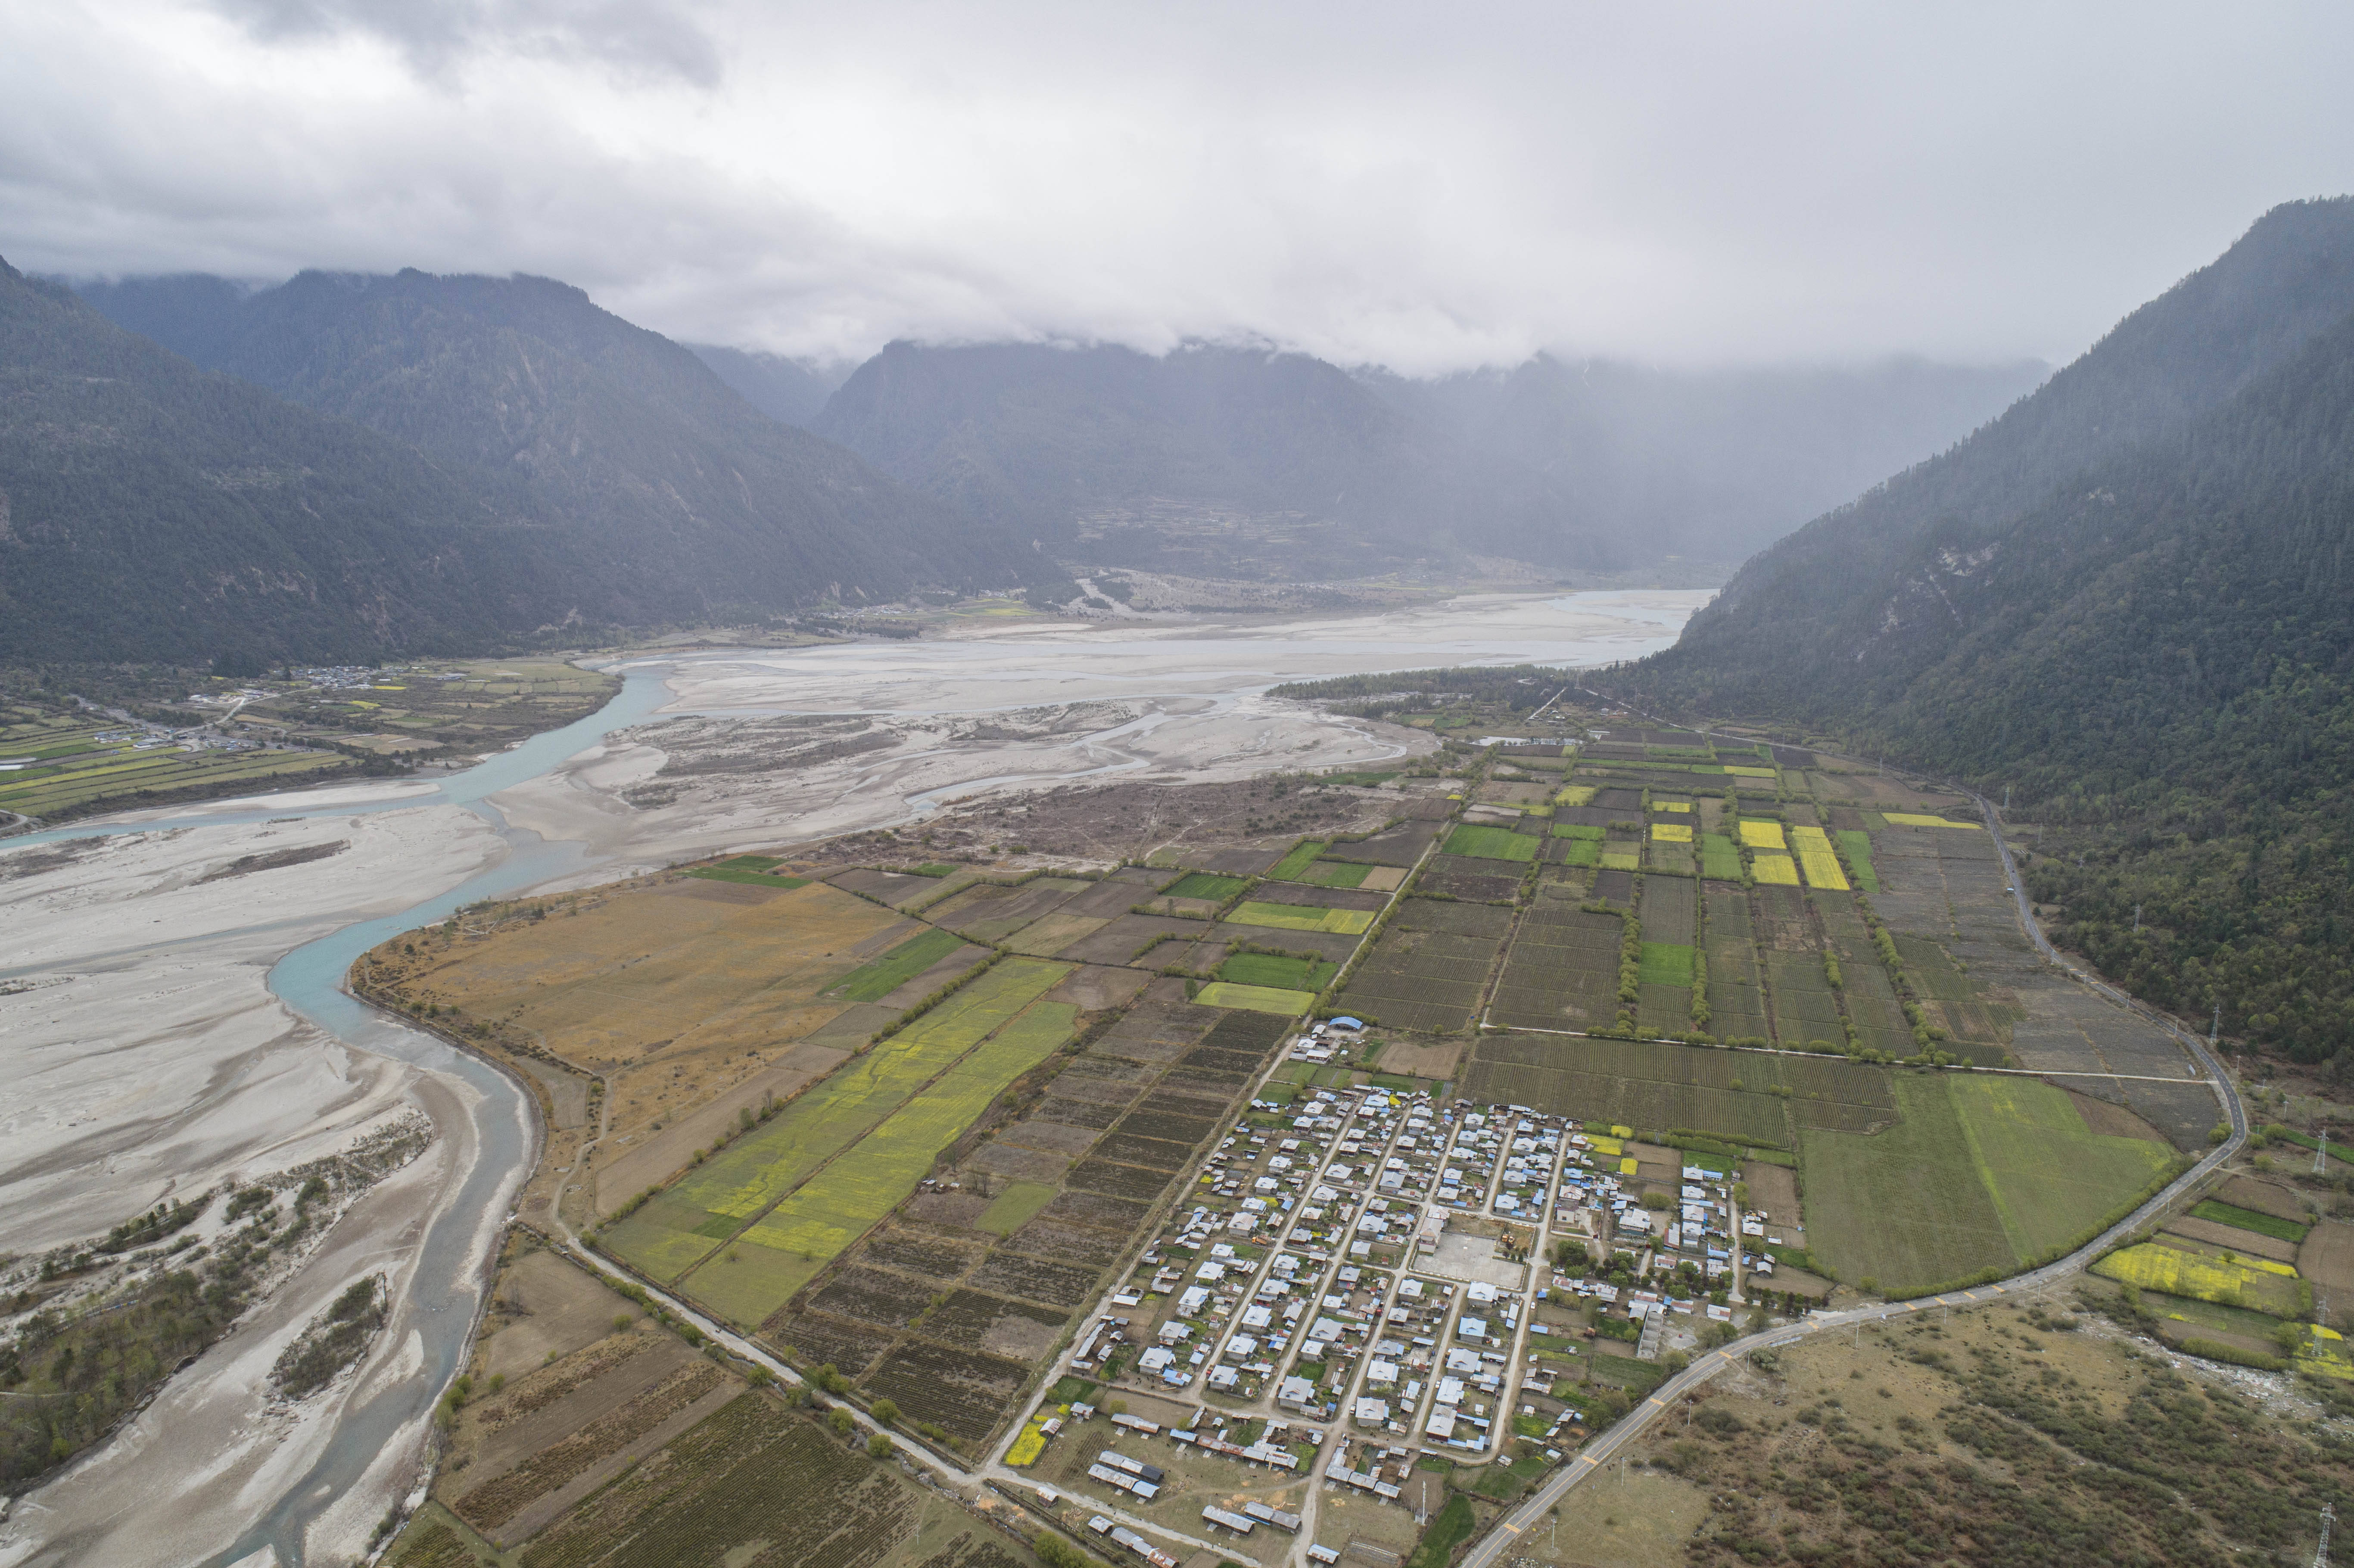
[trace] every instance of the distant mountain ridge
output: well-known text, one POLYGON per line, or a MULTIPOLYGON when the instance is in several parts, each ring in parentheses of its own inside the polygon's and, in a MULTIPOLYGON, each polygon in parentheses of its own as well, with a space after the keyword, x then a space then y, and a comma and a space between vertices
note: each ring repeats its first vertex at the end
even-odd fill
POLYGON ((684 344, 750 405, 777 420, 809 429, 832 395, 855 367, 850 365, 830 366, 761 351, 700 344, 684 344))
POLYGON ((1908 471, 1749 562, 1671 650, 1596 680, 1656 712, 1786 718, 1935 772, 2013 791, 2021 818, 2047 825, 2028 875, 2038 900, 2061 908, 2059 936, 2149 1000, 2195 1016, 2220 1006, 2225 1028, 2354 1073, 2354 197, 2276 207, 2221 258, 2137 311, 2040 392, 1954 451, 1908 471))
POLYGON ((1673 373, 1538 359, 1515 369, 1423 381, 1343 369, 1305 355, 1194 344, 1158 356, 1111 345, 1000 344, 941 348, 896 343, 856 370, 811 426, 966 514, 1032 530, 1047 550, 1086 565, 1168 565, 1172 543, 1283 535, 1259 564, 1302 577, 1342 577, 1417 560, 1507 556, 1569 571, 1619 572, 1674 558, 1729 564, 1883 471, 1957 440, 2041 379, 2040 365, 1962 368, 1913 363, 1841 370, 1673 373))
POLYGON ((1007 531, 977 524, 883 477, 843 449, 759 413, 689 350, 596 307, 581 290, 544 278, 439 277, 412 270, 390 276, 305 272, 278 287, 248 292, 215 279, 178 278, 89 285, 81 292, 94 306, 201 365, 399 440, 470 482, 498 512, 546 532, 553 548, 578 559, 578 600, 564 613, 607 625, 716 620, 838 599, 852 602, 889 600, 923 588, 966 588, 1023 581, 1033 555, 1007 531))

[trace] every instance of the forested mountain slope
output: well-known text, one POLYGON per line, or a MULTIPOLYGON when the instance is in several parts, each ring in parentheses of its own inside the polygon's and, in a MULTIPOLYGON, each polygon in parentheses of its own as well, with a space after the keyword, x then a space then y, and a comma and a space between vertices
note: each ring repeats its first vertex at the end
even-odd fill
POLYGON ((1306 355, 1191 345, 1157 357, 1121 347, 1018 344, 936 348, 896 343, 853 374, 812 425, 893 474, 972 515, 1023 529, 1080 564, 1156 566, 1173 542, 1219 527, 1235 537, 1296 524, 1291 569, 1311 578, 1388 568, 1405 561, 1503 556, 1568 570, 1615 572, 1672 561, 1728 565, 1893 465, 1946 446, 2034 384, 2040 366, 1969 369, 1936 366, 1684 374, 1537 359, 1517 369, 1416 381, 1378 372, 1351 373, 1306 355))
POLYGON ((89 287, 84 294, 101 309, 213 368, 408 443, 475 482, 503 510, 532 520, 587 567, 579 614, 593 620, 638 624, 755 613, 838 596, 850 601, 889 599, 923 586, 970 587, 1020 580, 1032 555, 1003 530, 976 525, 880 475, 844 449, 762 415, 687 349, 597 308, 579 289, 539 278, 438 277, 409 270, 392 277, 312 272, 229 302, 217 281, 169 278, 89 287))
POLYGON ((2046 385, 1955 449, 1900 473, 1847 506, 1814 521, 1744 565, 1716 600, 1693 619, 1676 647, 1645 664, 1642 682, 1660 700, 1712 710, 1825 715, 1899 698, 1912 676, 1944 656, 1965 628, 1945 603, 1951 583, 1974 572, 1973 544, 2109 458, 2179 429, 2286 361, 2354 309, 2354 198, 2290 204, 2269 213, 2222 257, 2134 313, 2046 385))
POLYGON ((562 612, 565 567, 549 561, 534 532, 504 521, 473 487, 403 445, 196 366, 106 320, 63 288, 29 280, 0 262, 0 658, 21 660, 342 660, 462 647, 562 612))
POLYGON ((1676 649, 1604 680, 1657 712, 1790 715, 1934 772, 2013 789, 2018 815, 2052 825, 2029 874, 2038 897, 2063 906, 2060 936, 2147 998, 2195 1016, 2220 1003, 2228 1029, 2354 1070, 2354 202, 2307 203, 2267 216, 2231 254, 2135 316, 2052 385, 2074 398, 1898 482, 1744 568, 1744 597, 1694 625, 1676 649), (1833 572, 1827 552, 1869 509, 1893 530, 1880 575, 1833 572), (1801 585, 1787 578, 1802 553, 1826 576, 1801 585), (1779 624, 1777 600, 1817 611, 1779 624))

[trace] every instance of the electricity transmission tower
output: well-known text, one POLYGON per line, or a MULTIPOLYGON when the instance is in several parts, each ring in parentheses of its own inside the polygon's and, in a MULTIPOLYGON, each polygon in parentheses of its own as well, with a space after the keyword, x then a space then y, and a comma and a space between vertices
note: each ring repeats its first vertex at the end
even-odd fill
POLYGON ((2334 1515, 2333 1506, 2325 1502, 2320 1513, 2321 1530, 2314 1562, 2314 1568, 2327 1568, 2329 1540, 2334 1515))

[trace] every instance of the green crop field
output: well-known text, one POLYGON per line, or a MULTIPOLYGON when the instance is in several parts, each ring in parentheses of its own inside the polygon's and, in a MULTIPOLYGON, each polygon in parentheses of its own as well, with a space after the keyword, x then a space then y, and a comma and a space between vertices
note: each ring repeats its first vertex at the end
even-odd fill
POLYGON ((1737 848, 1730 836, 1723 833, 1703 833, 1699 836, 1702 875, 1708 880, 1738 881, 1742 873, 1737 848))
POLYGON ((1069 1035, 1077 1009, 1067 1003, 1036 1002, 955 1065, 758 1221, 730 1250, 775 1254, 788 1267, 766 1262, 756 1272, 766 1279, 743 1279, 745 1262, 721 1255, 705 1262, 681 1282, 743 1327, 753 1328, 784 1305, 791 1291, 776 1295, 778 1280, 792 1274, 791 1262, 822 1266, 895 1209, 932 1169, 937 1156, 960 1135, 1005 1086, 1051 1055, 1069 1035))
POLYGON ((1687 944, 1646 941, 1640 945, 1639 984, 1690 988, 1693 980, 1693 948, 1687 944))
POLYGON ((2190 1211, 2194 1217, 2254 1233, 2294 1244, 2303 1243, 2310 1226, 2279 1216, 2245 1209, 2210 1198, 2200 1202, 2190 1211))
POLYGON ((1193 871, 1162 890, 1162 896, 1195 899, 1221 903, 1248 886, 1248 879, 1193 871))
POLYGON ((1552 836, 1600 842, 1606 837, 1606 830, 1598 826, 1575 823, 1554 823, 1551 830, 1552 836))
POLYGON ((1600 864, 1602 844, 1598 839, 1577 838, 1569 841, 1566 851, 1559 863, 1566 865, 1593 867, 1600 864))
POLYGON ((1339 965, 1329 961, 1257 954, 1239 954, 1225 960, 1218 970, 1219 980, 1245 985, 1308 991, 1322 991, 1338 973, 1339 965))
POLYGON ((1857 830, 1842 830, 1831 834, 1846 855, 1849 863, 1854 870, 1859 886, 1867 894, 1876 895, 1882 890, 1871 856, 1871 844, 1869 833, 1857 830))
POLYGON ((1323 852, 1327 845, 1326 841, 1303 840, 1286 854, 1267 874, 1272 880, 1286 881, 1296 880, 1323 852))
POLYGON ((1069 966, 1027 959, 1005 960, 892 1038, 848 1062, 791 1101, 781 1113, 688 1171, 663 1193, 603 1233, 608 1250, 664 1282, 729 1236, 906 1102, 914 1093, 1070 971, 1069 966))
POLYGON ((1296 1017, 1305 1012, 1315 1001, 1316 992, 1219 981, 1202 988, 1193 1000, 1200 1005, 1258 1012, 1287 1017, 1296 1017))
POLYGON ((2088 1236, 2105 1219, 2158 1183, 2172 1163, 2168 1147, 2150 1140, 2092 1133, 2066 1093, 2042 1081, 2025 1077, 1973 1075, 1946 1079, 1975 1165, 2020 1264, 2055 1254, 2088 1236))
POLYGON ((1444 853, 1511 862, 1527 862, 1534 858, 1541 841, 1532 836, 1497 827, 1465 824, 1457 827, 1447 840, 1444 853))
POLYGON ((1809 1130, 1800 1136, 1808 1249, 1843 1282, 1872 1279, 1882 1291, 1907 1294, 1965 1278, 1990 1266, 2009 1272, 2018 1261, 1995 1202, 1978 1174, 1969 1141, 1944 1076, 1923 1077, 1903 1073, 1891 1077, 1901 1118, 1894 1126, 1872 1135, 1809 1130))
POLYGON ((876 1001, 962 947, 963 939, 953 933, 933 927, 900 943, 874 960, 851 972, 835 989, 852 1001, 863 1002, 876 1001))
POLYGON ((1958 1281, 1987 1267, 2014 1270, 2076 1245, 2164 1180, 2172 1163, 2171 1150, 2159 1142, 2091 1132, 2066 1093, 2037 1079, 2012 1077, 1896 1075, 1893 1079, 1902 1120, 1875 1135, 1810 1130, 1802 1140, 1810 1250, 1845 1281, 1873 1278, 1883 1290, 1906 1293, 1958 1281))

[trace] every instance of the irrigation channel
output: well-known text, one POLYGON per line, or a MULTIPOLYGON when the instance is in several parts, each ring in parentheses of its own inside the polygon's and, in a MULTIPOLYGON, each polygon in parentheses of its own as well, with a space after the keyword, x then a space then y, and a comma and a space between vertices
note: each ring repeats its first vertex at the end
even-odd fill
POLYGON ((1968 790, 1994 839, 2020 924, 2044 960, 2112 1002, 2167 1030, 2201 1066, 2228 1114, 2228 1139, 2125 1218, 2064 1258, 1996 1284, 1903 1301, 1813 1314, 1798 1322, 1747 1337, 1711 1352, 1663 1383, 1651 1395, 1530 1495, 1463 1558, 1459 1568, 1492 1568, 1525 1534, 1532 1534, 1570 1491, 1606 1467, 1611 1458, 1673 1408, 1676 1403, 1754 1351, 1787 1346, 1825 1332, 1905 1317, 1935 1308, 1964 1307, 2036 1290, 2067 1278, 2170 1206, 2242 1150, 2250 1132, 2245 1107, 2204 1043, 2170 1018, 2086 972, 2052 946, 2038 924, 1995 810, 1985 798, 1968 790))

